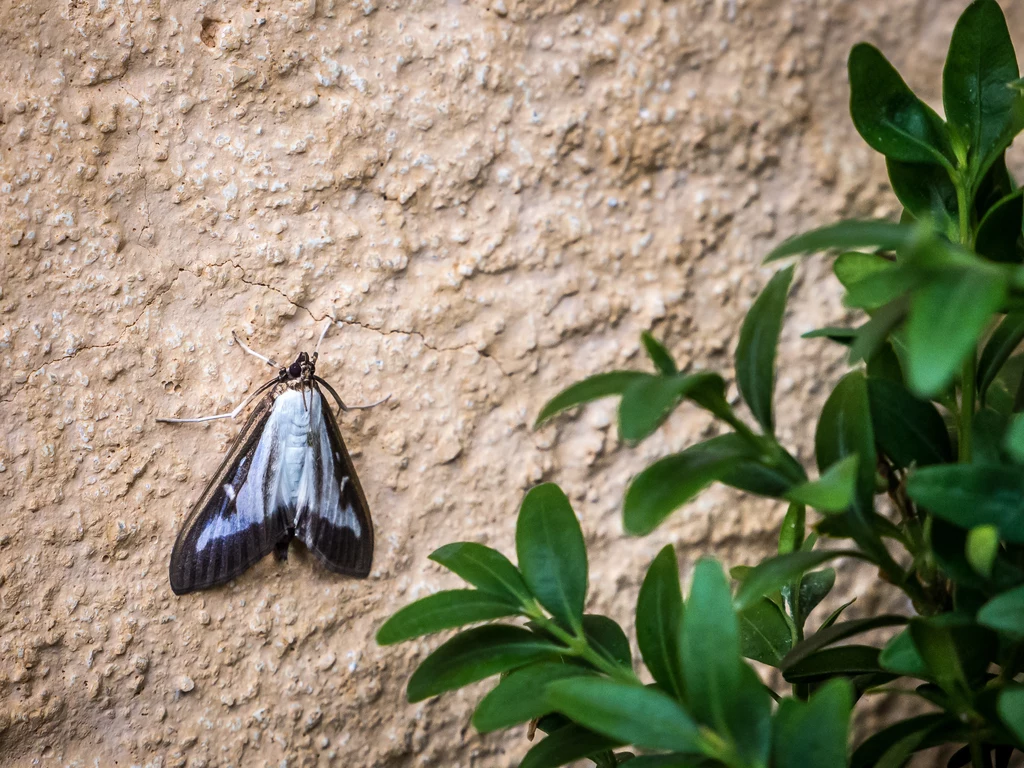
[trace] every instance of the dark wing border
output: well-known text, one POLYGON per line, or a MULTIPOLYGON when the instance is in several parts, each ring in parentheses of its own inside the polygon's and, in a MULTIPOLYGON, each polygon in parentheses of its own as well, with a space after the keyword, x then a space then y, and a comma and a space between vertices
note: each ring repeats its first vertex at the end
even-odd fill
POLYGON ((349 479, 343 494, 347 494, 350 487, 354 493, 356 503, 353 507, 365 534, 357 538, 347 529, 339 529, 327 522, 317 510, 306 516, 302 524, 305 529, 301 536, 307 547, 327 569, 333 572, 357 578, 366 578, 372 567, 374 544, 373 521, 367 501, 330 404, 315 381, 311 386, 321 399, 321 413, 328 430, 329 440, 332 450, 340 456, 340 461, 333 461, 336 479, 340 484, 342 476, 349 479))
POLYGON ((204 527, 202 523, 214 515, 222 513, 225 504, 235 507, 235 499, 227 499, 223 487, 229 480, 237 492, 247 478, 252 459, 278 396, 284 391, 279 387, 273 387, 258 403, 229 449, 224 459, 200 498, 190 512, 177 535, 170 559, 169 574, 172 591, 179 595, 220 585, 238 576, 269 553, 286 532, 284 521, 269 518, 260 530, 264 535, 240 542, 244 545, 228 548, 220 546, 210 562, 200 563, 196 555, 196 541, 204 527), (243 459, 248 461, 243 473, 239 477, 238 468, 243 459))

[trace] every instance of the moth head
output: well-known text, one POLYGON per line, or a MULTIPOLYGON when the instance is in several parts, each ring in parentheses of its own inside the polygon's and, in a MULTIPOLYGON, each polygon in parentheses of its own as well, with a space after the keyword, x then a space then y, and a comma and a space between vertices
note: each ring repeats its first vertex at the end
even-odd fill
POLYGON ((288 367, 287 371, 289 378, 294 379, 305 378, 313 375, 315 369, 314 362, 307 353, 303 351, 298 356, 294 362, 288 367))

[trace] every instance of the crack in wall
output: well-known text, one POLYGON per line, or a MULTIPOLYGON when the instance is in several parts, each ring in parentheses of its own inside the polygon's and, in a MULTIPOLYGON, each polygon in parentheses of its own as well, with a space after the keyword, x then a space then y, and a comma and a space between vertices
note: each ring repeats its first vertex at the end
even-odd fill
MULTIPOLYGON (((305 313, 315 322, 322 322, 329 318, 336 323, 353 326, 385 336, 400 335, 415 337, 427 348, 440 354, 470 350, 492 363, 504 378, 511 380, 515 374, 507 372, 498 359, 470 343, 446 347, 433 344, 421 331, 401 329, 386 329, 354 320, 340 320, 330 315, 317 315, 307 306, 293 299, 285 292, 271 285, 247 278, 244 269, 232 259, 217 263, 199 262, 203 268, 214 268, 230 265, 241 273, 240 281, 250 286, 264 289, 277 294, 290 304, 305 313)), ((198 279, 203 279, 202 274, 179 266, 173 278, 149 299, 131 322, 122 328, 115 339, 103 343, 85 345, 77 348, 72 352, 47 361, 28 374, 27 381, 7 396, 0 399, 0 404, 9 403, 28 387, 30 381, 51 365, 71 360, 86 352, 113 348, 119 346, 128 332, 132 330, 157 300, 169 291, 184 272, 188 272, 198 279)))
POLYGON ((277 294, 290 304, 305 313, 316 322, 322 322, 329 318, 336 323, 350 325, 382 335, 403 335, 415 337, 427 348, 438 353, 456 352, 470 349, 483 358, 492 362, 504 378, 512 379, 514 374, 507 372, 498 359, 494 356, 477 348, 474 344, 469 343, 447 347, 434 344, 421 331, 402 329, 386 329, 353 320, 340 320, 333 316, 325 314, 320 317, 307 306, 293 299, 285 292, 266 283, 248 279, 244 268, 232 259, 217 263, 203 263, 206 268, 222 267, 229 264, 241 272, 240 281, 248 285, 265 289, 277 294))

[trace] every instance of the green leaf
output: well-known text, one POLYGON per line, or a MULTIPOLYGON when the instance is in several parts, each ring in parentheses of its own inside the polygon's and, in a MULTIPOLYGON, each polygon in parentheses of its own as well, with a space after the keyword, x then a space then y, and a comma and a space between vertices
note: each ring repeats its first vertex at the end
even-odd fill
POLYGON ((904 162, 948 164, 950 153, 947 129, 941 118, 912 92, 897 72, 878 49, 865 42, 852 47, 848 63, 851 93, 850 110, 856 129, 870 146, 887 157, 904 162))
POLYGON ((879 663, 886 670, 904 676, 922 679, 928 679, 928 669, 914 643, 909 628, 897 634, 887 643, 879 657, 879 663))
POLYGON ((641 336, 642 342, 648 355, 659 372, 665 376, 671 376, 678 373, 678 368, 676 363, 668 351, 651 333, 644 331, 641 336))
POLYGON ((932 732, 956 723, 955 717, 942 713, 936 713, 916 716, 899 721, 875 733, 858 746, 853 755, 850 764, 851 768, 878 768, 884 759, 891 768, 897 768, 902 765, 920 743, 932 732), (894 754, 894 750, 899 752, 899 758, 894 754))
POLYGON ((870 361, 884 349, 888 338, 893 332, 904 320, 908 313, 908 302, 905 296, 900 296, 877 309, 871 319, 857 329, 857 338, 851 346, 849 356, 849 361, 852 366, 861 360, 870 361))
POLYGON ((645 664, 656 682, 668 693, 680 700, 684 700, 685 692, 682 671, 680 666, 679 629, 683 614, 683 606, 677 561, 672 545, 666 545, 651 564, 639 592, 636 614, 636 630, 637 642, 645 664))
POLYGON ((758 599, 779 589, 796 577, 817 566, 832 559, 845 556, 862 557, 859 552, 848 550, 821 550, 817 551, 797 551, 768 558, 752 569, 744 580, 736 595, 734 602, 737 610, 743 611, 758 599))
POLYGON ((595 614, 588 614, 583 617, 583 625, 584 635, 593 647, 609 660, 632 670, 632 655, 629 641, 622 628, 612 619, 606 616, 595 614))
POLYGON ((889 158, 886 162, 890 182, 896 196, 908 211, 918 220, 932 220, 939 231, 948 234, 958 234, 958 204, 956 188, 946 168, 942 166, 922 163, 905 163, 889 158))
POLYGON ((895 250, 909 244, 919 232, 915 226, 876 220, 859 221, 855 220, 848 220, 806 232, 788 239, 774 249, 764 261, 768 262, 794 255, 841 249, 845 250, 870 247, 874 246, 884 250, 895 250))
POLYGON ((1005 415, 987 406, 976 411, 972 419, 971 430, 973 439, 972 462, 976 464, 1005 464, 1003 449, 1006 443, 1010 419, 1005 415))
POLYGON ((907 484, 907 490, 912 499, 936 515, 962 528, 969 529, 982 525, 995 525, 1005 540, 1019 544, 1024 542, 1024 482, 1019 469, 1005 466, 961 465, 924 467, 911 474, 907 484))
POLYGON ((930 676, 946 693, 966 695, 969 686, 951 627, 939 622, 919 618, 911 621, 909 630, 915 646, 930 672, 930 676))
POLYGON ((1011 637, 1016 641, 1024 640, 1024 585, 998 595, 987 602, 978 612, 977 619, 980 624, 1007 635, 1011 637))
POLYGON ((843 511, 852 504, 855 492, 859 457, 855 454, 846 457, 829 468, 818 480, 805 483, 790 490, 786 495, 786 500, 803 504, 824 512, 836 512, 843 511))
POLYGON ((378 631, 376 639, 380 645, 386 645, 464 625, 518 614, 520 610, 518 604, 491 594, 475 590, 449 590, 431 595, 402 608, 385 622, 378 631))
POLYGON ((993 313, 1002 305, 1007 293, 1005 278, 997 271, 957 269, 940 274, 913 294, 907 328, 909 360, 908 379, 912 390, 925 397, 939 393, 948 385, 968 355, 972 354, 993 313))
POLYGON ((967 537, 965 556, 973 569, 985 578, 991 578, 994 563, 999 552, 999 541, 998 530, 992 525, 983 525, 970 530, 967 537))
POLYGON ((676 701, 658 690, 599 678, 580 678, 552 682, 547 688, 550 706, 594 732, 601 733, 618 742, 632 744, 640 747, 688 752, 700 752, 702 740, 696 723, 676 701))
POLYGON ((901 571, 890 556, 874 526, 874 521, 878 516, 873 509, 876 461, 875 440, 871 417, 866 378, 860 371, 852 371, 842 378, 825 403, 816 429, 815 446, 818 467, 822 470, 851 455, 859 455, 857 486, 854 502, 843 516, 851 535, 865 553, 893 575, 901 571))
POLYGON ((818 632, 820 632, 833 626, 838 620, 846 609, 856 601, 856 598, 852 598, 851 600, 841 605, 828 615, 819 627, 818 632))
POLYGON ((1023 404, 1016 402, 1020 393, 1022 380, 1024 380, 1024 354, 1018 354, 1010 357, 1000 369, 988 390, 986 394, 986 405, 1007 417, 1023 404))
POLYGON ((799 592, 799 617, 806 618, 812 612, 829 593, 835 584, 836 574, 835 570, 831 568, 805 574, 801 580, 799 592))
POLYGON ((894 615, 881 615, 863 619, 853 620, 835 624, 826 629, 821 630, 797 644, 782 662, 782 669, 785 671, 803 662, 823 649, 843 640, 880 628, 905 624, 908 621, 906 617, 894 615))
POLYGON ((571 627, 580 627, 587 590, 587 553, 579 523, 567 497, 556 484, 547 483, 535 487, 526 494, 519 513, 516 530, 516 550, 522 575, 530 590, 544 608, 571 627))
POLYGON ((866 373, 869 378, 886 379, 893 381, 902 385, 904 378, 900 357, 895 350, 894 340, 890 338, 881 344, 867 360, 866 373))
POLYGON ((857 337, 857 329, 837 327, 825 327, 802 334, 801 338, 805 339, 820 338, 826 338, 830 340, 844 345, 849 347, 857 337))
POLYGON ((871 419, 878 444, 897 469, 906 468, 914 464, 922 466, 955 460, 945 421, 931 402, 916 397, 901 384, 892 380, 868 378, 868 390, 871 419))
POLYGON ((873 647, 858 645, 845 645, 841 646, 826 648, 808 656, 799 662, 783 668, 784 678, 790 682, 811 682, 836 677, 857 676, 881 671, 878 661, 879 650, 873 647))
POLYGON ((767 598, 762 598, 738 614, 742 656, 776 667, 790 650, 793 640, 791 629, 778 605, 767 598))
POLYGON ((806 508, 801 504, 790 504, 781 526, 779 535, 778 554, 783 555, 800 549, 804 543, 806 531, 806 508))
POLYGON ((519 768, 558 768, 601 751, 621 745, 619 741, 592 732, 577 725, 570 724, 556 730, 536 745, 532 747, 519 764, 519 768))
POLYGON ((991 587, 988 580, 978 575, 966 558, 966 547, 967 531, 937 516, 933 516, 929 542, 936 562, 940 569, 961 587, 974 590, 986 590, 991 587))
POLYGON ((624 440, 639 442, 654 432, 684 397, 693 393, 711 394, 721 387, 721 376, 706 371, 690 375, 654 376, 636 380, 623 392, 619 410, 619 432, 624 440))
POLYGON ((1018 190, 1000 201, 988 211, 978 226, 975 244, 976 252, 992 261, 1004 263, 1020 263, 1021 259, 1019 250, 1022 227, 1024 223, 1024 190, 1018 190))
POLYGON ((1005 364, 1024 338, 1024 310, 1007 314, 993 332, 984 346, 979 363, 977 379, 979 396, 983 402, 988 390, 1005 364))
POLYGON ((1001 719, 1019 741, 1024 742, 1024 687, 1018 686, 1009 686, 1000 694, 997 705, 997 711, 1001 719))
POLYGON ((744 441, 712 440, 692 446, 683 451, 660 460, 643 471, 633 479, 627 491, 624 502, 624 525, 628 534, 645 535, 655 529, 669 514, 689 501, 714 481, 719 480, 743 461, 753 457, 753 449, 744 441))
POLYGON ((632 768, 700 768, 704 766, 711 766, 716 764, 708 760, 690 755, 676 753, 674 754, 648 755, 637 757, 627 762, 620 761, 620 764, 627 764, 632 768))
MULTIPOLYGON (((899 301, 887 315, 887 325, 892 325, 892 319, 897 313, 893 310, 906 308, 904 298, 926 280, 928 274, 903 262, 892 269, 868 275, 849 286, 843 300, 845 305, 852 308, 860 308, 870 311, 899 301)), ((858 337, 864 333, 863 325, 858 331, 858 337)), ((921 246, 914 245, 915 250, 920 250, 921 246)))
POLYGON ((806 703, 792 698, 782 699, 775 719, 773 745, 773 768, 802 768, 846 765, 848 736, 853 703, 853 691, 846 680, 833 680, 824 684, 806 703))
POLYGON ((871 276, 892 271, 896 266, 895 262, 876 253, 867 253, 856 251, 848 251, 837 256, 833 264, 833 270, 842 285, 848 290, 856 284, 871 276))
POLYGON ((518 669, 508 674, 481 701, 474 712, 472 721, 475 728, 482 733, 509 728, 545 715, 551 711, 546 695, 546 686, 553 681, 592 674, 586 667, 558 662, 543 662, 518 669))
POLYGON ((740 686, 738 698, 733 701, 725 712, 726 732, 730 734, 739 754, 742 765, 767 765, 771 750, 773 697, 755 671, 743 662, 740 666, 740 686))
POLYGON ((740 758, 748 765, 763 764, 767 761, 771 734, 771 700, 756 673, 742 661, 738 619, 732 607, 729 586, 721 567, 717 562, 704 558, 695 567, 681 632, 681 660, 689 706, 697 721, 731 737, 740 758))
POLYGON ((410 678, 407 689, 408 700, 413 703, 448 691, 457 689, 491 676, 536 662, 558 660, 565 649, 540 639, 526 629, 504 625, 488 625, 463 631, 442 645, 423 661, 410 678))
MULTIPOLYGON (((839 539, 854 537, 853 529, 850 523, 850 516, 846 514, 836 514, 826 516, 817 522, 813 527, 820 536, 839 539)), ((874 534, 880 538, 888 538, 906 545, 908 541, 907 535, 897 525, 881 515, 875 514, 869 518, 869 525, 874 534)))
POLYGON ((434 551, 429 557, 480 590, 499 597, 506 597, 520 604, 532 603, 533 597, 517 568, 502 554, 486 546, 472 542, 461 542, 446 545, 434 551))
POLYGON ((560 412, 601 398, 623 394, 630 385, 641 379, 652 378, 651 374, 635 371, 616 371, 592 376, 567 388, 553 398, 541 409, 534 426, 538 426, 560 412))
POLYGON ((1015 119, 1019 97, 1008 85, 1019 77, 1016 57, 1004 16, 995 0, 975 0, 961 15, 954 29, 943 74, 943 106, 950 125, 969 147, 971 164, 976 178, 980 178, 995 157, 1007 147, 1016 132, 1015 119))
POLYGON ((735 356, 736 379, 741 395, 755 417, 768 435, 774 432, 772 405, 775 376, 776 351, 783 321, 787 297, 795 268, 791 266, 777 273, 768 283, 744 319, 735 356))
POLYGON ((1005 435, 1005 441, 1004 445, 1005 449, 1011 458, 1018 463, 1024 463, 1024 414, 1015 414, 1005 435))
MULTIPOLYGON (((780 458, 779 464, 768 465, 759 457, 739 460, 737 464, 718 479, 723 484, 751 493, 772 498, 782 498, 790 488, 806 479, 801 465, 787 454, 780 458)), ((707 443, 715 442, 735 446, 737 452, 750 451, 750 444, 746 439, 734 433, 728 433, 711 439, 707 443)))
POLYGON ((681 639, 683 675, 685 679, 687 699, 693 715, 700 723, 714 728, 722 735, 729 734, 744 765, 763 765, 767 761, 771 738, 771 700, 756 673, 742 662, 740 654, 739 627, 729 594, 729 587, 721 566, 712 559, 700 559, 694 568, 681 639))
POLYGON ((717 562, 706 558, 699 560, 695 568, 681 633, 681 659, 688 702, 698 722, 726 731, 728 714, 740 699, 742 663, 738 619, 733 609, 729 586, 721 567, 717 562))

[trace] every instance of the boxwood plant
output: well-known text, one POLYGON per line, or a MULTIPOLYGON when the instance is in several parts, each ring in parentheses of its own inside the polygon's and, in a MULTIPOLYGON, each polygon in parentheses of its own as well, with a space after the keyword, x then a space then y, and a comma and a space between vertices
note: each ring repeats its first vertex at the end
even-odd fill
POLYGON ((639 592, 634 627, 638 659, 624 630, 608 617, 585 613, 588 585, 587 553, 579 524, 566 496, 553 483, 534 487, 521 503, 516 534, 516 565, 495 550, 469 542, 445 545, 430 557, 465 580, 471 588, 438 592, 401 609, 379 629, 382 645, 470 624, 424 659, 407 684, 409 701, 419 701, 498 675, 472 717, 478 731, 492 731, 526 724, 543 732, 520 764, 525 768, 554 768, 584 758, 599 766, 774 768, 901 766, 917 752, 944 746, 949 766, 1006 766, 1024 746, 1024 357, 1015 351, 1024 339, 1024 194, 1008 171, 1003 154, 1024 124, 1022 81, 1004 17, 995 0, 978 0, 967 7, 955 27, 943 73, 943 119, 913 93, 881 52, 867 43, 854 46, 849 58, 851 118, 866 143, 884 155, 893 191, 904 209, 900 221, 846 221, 789 239, 768 256, 768 261, 813 252, 838 252, 833 266, 848 305, 866 318, 855 327, 829 327, 805 335, 848 346, 850 367, 822 406, 815 437, 816 478, 775 438, 773 408, 776 348, 795 265, 775 273, 740 327, 734 378, 751 420, 733 411, 717 373, 680 371, 668 350, 647 333, 642 338, 654 371, 614 371, 593 376, 559 393, 539 413, 538 424, 599 397, 619 397, 618 434, 630 444, 645 440, 678 407, 701 407, 722 423, 721 434, 657 461, 632 479, 623 502, 623 526, 632 535, 647 535, 714 481, 789 504, 778 538, 778 554, 758 564, 725 570, 712 558, 697 562, 684 600, 675 552, 667 545, 650 565, 639 592), (827 563, 838 557, 865 561, 914 608, 907 613, 844 620, 846 603, 822 620, 808 618, 837 580, 827 563), (916 697, 918 714, 885 724, 851 744, 850 713, 866 694, 916 697), (749 660, 778 669, 776 690, 765 684, 749 660))

